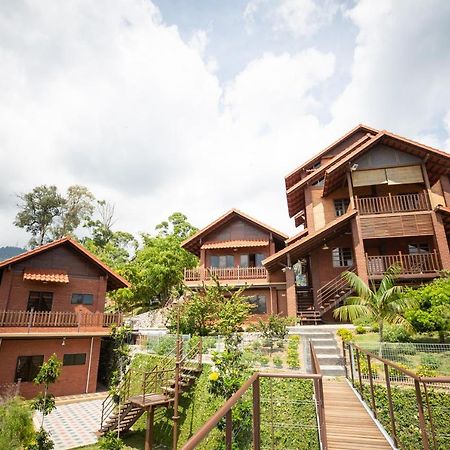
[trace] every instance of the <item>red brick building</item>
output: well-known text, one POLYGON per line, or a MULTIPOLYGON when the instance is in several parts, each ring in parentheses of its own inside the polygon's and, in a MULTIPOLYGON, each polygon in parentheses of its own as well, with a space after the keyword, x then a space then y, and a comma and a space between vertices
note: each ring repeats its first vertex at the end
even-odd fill
MULTIPOLYGON (((260 280, 240 279, 241 275, 238 244, 226 241, 251 240, 244 234, 231 235, 230 229, 231 219, 236 220, 236 211, 227 214, 183 244, 185 248, 201 256, 200 268, 186 273, 186 284, 198 282, 206 267, 214 267, 207 254, 237 255, 227 261, 223 260, 224 279, 231 284, 249 283, 251 290, 264 287, 268 300, 266 311, 300 318, 305 322, 333 321, 332 312, 351 293, 341 277, 342 271, 353 270, 366 281, 377 282, 389 266, 396 264, 402 268, 398 282, 413 285, 434 279, 442 269, 450 270, 449 236, 450 232, 450 155, 446 153, 388 132, 360 125, 348 133, 286 176, 285 181, 289 215, 301 229, 299 233, 283 242, 284 236, 279 232, 260 265, 260 280)), ((270 227, 266 227, 266 233, 270 233, 270 227)))
POLYGON ((221 283, 237 287, 250 286, 245 292, 256 305, 255 314, 287 314, 287 309, 284 273, 279 279, 274 277, 269 281, 267 270, 262 266, 262 261, 285 247, 285 240, 289 237, 282 233, 237 210, 233 209, 183 242, 181 246, 199 257, 200 263, 198 268, 185 270, 185 284, 193 288, 198 287, 205 283, 212 283, 211 274, 215 276, 221 283))
POLYGON ((62 374, 51 390, 55 396, 96 392, 101 343, 102 337, 108 336, 110 324, 120 322, 121 318, 118 314, 105 314, 104 309, 106 292, 129 286, 125 280, 106 266, 77 242, 69 238, 64 238, 1 262, 0 264, 0 388, 21 380, 20 389, 22 395, 28 398, 34 396, 39 389, 32 382, 41 364, 54 354, 63 361, 62 374))

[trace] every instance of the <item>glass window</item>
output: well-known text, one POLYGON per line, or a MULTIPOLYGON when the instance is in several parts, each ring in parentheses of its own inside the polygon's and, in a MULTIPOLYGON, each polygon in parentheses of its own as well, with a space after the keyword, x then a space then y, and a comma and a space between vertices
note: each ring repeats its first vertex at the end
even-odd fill
POLYGON ((42 292, 30 291, 29 295, 27 307, 27 311, 31 311, 32 309, 35 311, 52 311, 53 292, 42 292))
POLYGON ((428 253, 430 252, 430 248, 428 243, 418 243, 414 244, 409 244, 408 246, 408 250, 409 254, 415 254, 428 253))
POLYGON ((335 199, 334 201, 335 213, 338 218, 346 213, 349 206, 349 199, 335 199))
POLYGON ((92 305, 93 303, 93 294, 85 294, 74 293, 72 296, 71 303, 74 304, 79 304, 92 305))
POLYGON ((252 309, 252 313, 255 314, 265 314, 267 311, 266 300, 266 296, 262 295, 256 295, 248 297, 251 304, 255 305, 254 309, 253 307, 252 309))
POLYGON ((319 187, 324 185, 324 177, 320 178, 317 182, 312 183, 312 186, 316 186, 315 187, 319 186, 319 187))
POLYGON ((244 267, 245 268, 249 267, 249 255, 245 254, 244 255, 240 255, 240 267, 244 267))
POLYGON ((353 265, 352 252, 350 248, 333 248, 332 251, 332 257, 333 267, 348 267, 353 265))
POLYGON ((18 356, 17 361, 15 379, 16 383, 20 378, 22 382, 32 382, 37 375, 39 371, 44 359, 44 355, 36 355, 32 356, 18 356))
POLYGON ((211 267, 221 268, 234 267, 234 256, 232 255, 221 255, 219 256, 215 255, 211 255, 210 257, 210 261, 211 267))
POLYGON ((63 365, 65 366, 78 365, 84 365, 86 361, 86 353, 78 353, 76 354, 64 354, 63 359, 63 365))
POLYGON ((265 255, 263 254, 255 254, 255 265, 256 267, 260 267, 262 266, 262 262, 265 258, 265 255))

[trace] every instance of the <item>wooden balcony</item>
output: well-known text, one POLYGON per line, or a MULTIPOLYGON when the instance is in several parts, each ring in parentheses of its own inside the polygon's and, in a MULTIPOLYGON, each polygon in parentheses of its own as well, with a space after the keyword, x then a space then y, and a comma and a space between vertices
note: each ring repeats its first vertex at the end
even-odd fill
POLYGON ((393 255, 366 256, 368 273, 369 278, 381 278, 388 268, 393 265, 398 265, 401 269, 400 276, 407 276, 410 278, 427 278, 436 276, 441 269, 441 267, 438 256, 436 251, 431 253, 411 254, 406 254, 400 253, 393 255))
POLYGON ((266 280, 268 275, 267 270, 263 267, 243 267, 221 268, 210 267, 206 268, 200 267, 202 268, 185 269, 184 276, 184 281, 189 284, 212 280, 214 277, 220 281, 235 281, 233 282, 244 280, 244 281, 251 280, 266 280))
POLYGON ((67 311, 17 311, 10 310, 6 311, 0 311, 0 328, 25 328, 29 330, 56 328, 56 329, 67 328, 71 331, 76 331, 108 328, 111 324, 121 324, 123 319, 122 313, 79 313, 67 311))
POLYGON ((379 197, 371 197, 359 198, 355 196, 356 206, 360 215, 388 214, 393 213, 419 211, 428 211, 431 209, 429 199, 427 193, 421 192, 423 193, 406 194, 402 195, 391 195, 379 197))

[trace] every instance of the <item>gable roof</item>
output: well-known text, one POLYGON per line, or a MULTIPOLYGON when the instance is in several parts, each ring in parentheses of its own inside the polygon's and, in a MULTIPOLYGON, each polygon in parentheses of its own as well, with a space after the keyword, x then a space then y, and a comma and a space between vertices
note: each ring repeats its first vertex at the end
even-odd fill
POLYGON ((441 176, 450 173, 450 154, 403 137, 387 131, 383 130, 372 139, 348 154, 330 167, 325 170, 325 177, 323 195, 327 195, 343 182, 342 180, 346 173, 350 164, 379 143, 419 157, 424 160, 430 183, 434 184, 441 176))
MULTIPOLYGON (((333 166, 337 162, 356 149, 374 139, 374 136, 370 134, 366 134, 322 166, 299 181, 294 185, 289 188, 286 192, 288 205, 289 215, 291 217, 295 216, 300 211, 304 209, 305 205, 304 193, 303 189, 309 184, 318 181, 325 176, 325 173, 328 168, 333 166)), ((299 223, 296 219, 296 227, 299 223)))
POLYGON ((274 238, 279 240, 284 243, 288 236, 281 232, 238 210, 233 208, 229 211, 181 243, 181 247, 197 255, 199 255, 201 244, 202 246, 201 240, 213 231, 219 228, 235 218, 240 218, 250 223, 263 230, 273 234, 274 238))
POLYGON ((335 237, 335 235, 341 232, 341 230, 348 226, 348 223, 357 213, 356 209, 343 215, 331 222, 325 227, 294 242, 278 252, 262 261, 262 263, 269 271, 279 268, 280 265, 286 265, 288 256, 295 259, 305 256, 309 251, 318 246, 326 240, 335 237))
POLYGON ((7 267, 26 260, 43 253, 51 249, 61 246, 67 246, 88 259, 102 271, 108 275, 107 286, 107 290, 109 291, 121 288, 129 287, 130 285, 126 280, 111 269, 75 240, 69 237, 64 237, 50 243, 37 247, 31 250, 2 261, 0 263, 0 269, 7 267))
POLYGON ((374 135, 378 133, 378 130, 375 129, 363 124, 359 124, 354 128, 341 137, 331 144, 307 161, 299 166, 287 175, 285 177, 286 190, 293 186, 300 181, 303 170, 305 170, 307 166, 312 165, 319 161, 329 153, 333 151, 337 146, 352 138, 352 137, 358 133, 364 133, 374 135))

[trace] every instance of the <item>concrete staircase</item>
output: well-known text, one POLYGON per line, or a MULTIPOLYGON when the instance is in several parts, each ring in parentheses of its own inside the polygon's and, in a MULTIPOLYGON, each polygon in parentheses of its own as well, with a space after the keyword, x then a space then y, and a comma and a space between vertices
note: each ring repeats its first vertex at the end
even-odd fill
POLYGON ((345 372, 341 355, 335 336, 334 331, 325 329, 322 327, 309 326, 307 330, 300 330, 295 334, 300 334, 303 342, 306 367, 309 372, 311 369, 310 352, 307 350, 310 342, 311 342, 316 352, 322 375, 327 376, 344 376, 345 372))

